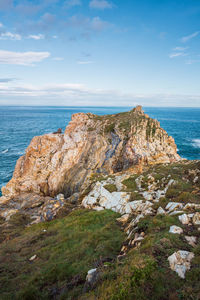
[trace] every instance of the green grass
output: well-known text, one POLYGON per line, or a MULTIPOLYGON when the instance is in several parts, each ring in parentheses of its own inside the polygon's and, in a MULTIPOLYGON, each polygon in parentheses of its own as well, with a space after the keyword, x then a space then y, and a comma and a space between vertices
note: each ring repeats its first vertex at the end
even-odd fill
POLYGON ((126 191, 135 192, 133 191, 137 190, 137 186, 135 181, 135 177, 133 176, 131 176, 127 179, 126 179, 121 183, 126 186, 126 191))
POLYGON ((111 211, 105 211, 97 212, 85 210, 76 210, 64 218, 45 223, 34 225, 23 230, 19 236, 11 240, 1 244, 0 253, 0 291, 1 295, 0 299, 28 299, 52 299, 51 293, 60 293, 63 291, 64 295, 67 295, 65 299, 77 299, 75 295, 80 294, 83 288, 83 284, 88 270, 94 267, 94 262, 106 257, 113 258, 118 254, 124 238, 124 234, 116 223, 116 219, 119 215, 111 211), (28 259, 36 253, 37 257, 32 263, 28 259))
POLYGON ((117 188, 115 184, 106 184, 108 185, 104 185, 104 188, 108 190, 110 193, 118 191, 117 190, 117 188))
MULTIPOLYGON (((185 300, 189 299, 194 300, 198 300, 200 295, 199 285, 200 267, 200 244, 195 248, 193 248, 185 242, 183 235, 169 234, 169 227, 172 225, 181 225, 176 216, 156 216, 154 217, 147 217, 139 222, 138 227, 138 232, 145 231, 146 235, 142 243, 140 248, 131 250, 128 254, 125 259, 118 263, 111 265, 103 270, 102 281, 100 285, 94 290, 83 296, 79 299, 118 300, 133 300, 131 299, 144 300, 148 299, 151 300, 185 300), (169 264, 167 258, 174 252, 180 250, 194 251, 195 257, 192 261, 191 269, 186 272, 186 279, 184 280, 178 277, 176 273, 169 268, 169 264)), ((189 228, 183 225, 184 233, 188 234, 187 230, 190 230, 190 234, 200 235, 195 228, 189 228)))

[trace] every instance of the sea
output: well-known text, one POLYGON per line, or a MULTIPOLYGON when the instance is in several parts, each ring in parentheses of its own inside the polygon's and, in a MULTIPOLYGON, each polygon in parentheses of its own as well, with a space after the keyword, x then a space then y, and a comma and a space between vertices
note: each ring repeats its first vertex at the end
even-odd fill
MULTIPOLYGON (((90 112, 98 115, 111 114, 128 111, 132 108, 128 107, 50 107, 10 106, 0 106, 0 187, 4 186, 11 178, 14 170, 17 159, 25 153, 25 150, 34 136, 53 132, 60 128, 64 130, 71 118, 72 114, 80 112, 90 112)), ((151 117, 158 120, 163 128, 174 138, 178 148, 178 152, 181 157, 191 160, 196 159, 200 159, 200 108, 166 108, 144 107, 144 111, 151 117)))

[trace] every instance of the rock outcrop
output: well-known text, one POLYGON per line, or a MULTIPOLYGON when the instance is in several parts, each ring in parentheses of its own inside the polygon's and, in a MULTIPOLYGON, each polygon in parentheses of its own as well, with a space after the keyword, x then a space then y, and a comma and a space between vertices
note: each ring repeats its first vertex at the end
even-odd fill
POLYGON ((25 155, 19 158, 16 165, 13 177, 6 186, 1 189, 5 200, 13 198, 23 193, 32 193, 44 196, 49 196, 53 197, 59 193, 63 193, 67 197, 80 190, 85 180, 93 173, 97 172, 99 173, 110 174, 124 170, 133 167, 137 170, 142 170, 143 166, 158 163, 168 163, 180 160, 174 140, 160 126, 158 121, 152 119, 143 112, 142 108, 139 106, 129 112, 113 115, 99 116, 88 113, 86 114, 82 113, 74 114, 64 133, 50 134, 34 137, 27 149, 25 155))

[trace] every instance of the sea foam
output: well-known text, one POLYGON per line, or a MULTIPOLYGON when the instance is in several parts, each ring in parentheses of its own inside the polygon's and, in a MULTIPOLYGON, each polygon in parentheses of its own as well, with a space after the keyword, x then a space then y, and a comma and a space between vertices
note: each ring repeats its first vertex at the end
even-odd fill
POLYGON ((10 149, 6 149, 2 151, 2 154, 4 154, 8 152, 9 150, 10 149))
POLYGON ((197 148, 200 148, 200 139, 195 139, 191 140, 193 141, 193 146, 197 148))

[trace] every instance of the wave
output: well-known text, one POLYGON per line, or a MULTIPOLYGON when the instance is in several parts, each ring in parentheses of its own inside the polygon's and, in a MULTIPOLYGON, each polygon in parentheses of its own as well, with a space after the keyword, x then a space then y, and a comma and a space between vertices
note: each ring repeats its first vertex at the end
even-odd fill
POLYGON ((200 148, 200 139, 193 139, 192 142, 193 142, 193 146, 197 148, 200 148))
POLYGON ((9 150, 10 149, 6 149, 2 151, 2 154, 4 154, 8 152, 9 150))

